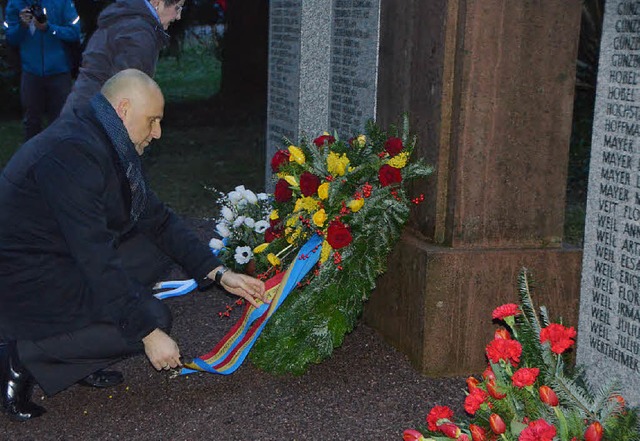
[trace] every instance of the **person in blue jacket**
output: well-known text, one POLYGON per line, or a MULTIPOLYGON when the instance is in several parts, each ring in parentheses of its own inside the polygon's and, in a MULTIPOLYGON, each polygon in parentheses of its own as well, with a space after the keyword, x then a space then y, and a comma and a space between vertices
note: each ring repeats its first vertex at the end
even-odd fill
POLYGON ((72 87, 71 62, 64 43, 80 42, 80 20, 72 0, 9 0, 6 10, 6 37, 9 44, 19 48, 22 72, 20 95, 24 114, 23 119, 25 141, 42 131, 42 120, 46 113, 49 124, 57 118, 72 87))

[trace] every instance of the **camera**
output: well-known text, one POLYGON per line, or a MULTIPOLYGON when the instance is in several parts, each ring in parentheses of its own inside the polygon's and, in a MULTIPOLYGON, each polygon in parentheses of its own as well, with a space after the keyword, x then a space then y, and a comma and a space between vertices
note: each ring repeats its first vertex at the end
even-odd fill
POLYGON ((44 10, 41 5, 42 4, 36 3, 34 3, 28 7, 28 10, 38 23, 45 23, 47 20, 46 14, 44 10))

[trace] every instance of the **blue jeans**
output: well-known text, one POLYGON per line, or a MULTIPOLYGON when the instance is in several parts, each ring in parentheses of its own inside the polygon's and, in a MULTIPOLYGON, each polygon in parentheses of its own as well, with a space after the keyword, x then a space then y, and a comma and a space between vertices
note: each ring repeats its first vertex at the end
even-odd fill
POLYGON ((24 136, 26 141, 37 134, 42 130, 42 121, 45 114, 50 125, 58 116, 71 90, 72 80, 70 73, 65 73, 43 77, 23 71, 21 79, 21 101, 24 114, 23 118, 24 136))

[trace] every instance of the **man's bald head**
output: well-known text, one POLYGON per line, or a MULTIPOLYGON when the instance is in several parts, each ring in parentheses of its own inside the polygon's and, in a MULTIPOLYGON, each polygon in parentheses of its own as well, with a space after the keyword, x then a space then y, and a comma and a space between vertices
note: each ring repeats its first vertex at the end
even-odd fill
POLYGON ((116 74, 103 85, 101 92, 113 107, 117 115, 121 119, 136 150, 141 155, 148 144, 154 139, 160 138, 161 134, 160 123, 163 117, 164 99, 161 91, 156 82, 143 72, 135 69, 126 69, 116 74))

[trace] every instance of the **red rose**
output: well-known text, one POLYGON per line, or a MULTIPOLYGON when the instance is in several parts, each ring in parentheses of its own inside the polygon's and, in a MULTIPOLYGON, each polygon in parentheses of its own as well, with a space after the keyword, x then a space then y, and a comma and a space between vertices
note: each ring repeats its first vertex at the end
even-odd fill
POLYGON ((574 328, 572 327, 567 328, 560 324, 556 324, 554 323, 541 330, 540 337, 540 342, 550 341, 552 353, 560 354, 562 353, 576 342, 574 340, 577 334, 574 328))
POLYGON ((441 420, 450 420, 453 416, 453 411, 449 407, 445 406, 434 406, 429 413, 426 418, 427 424, 430 431, 438 431, 438 422, 441 420))
POLYGON ((273 172, 276 173, 280 170, 281 165, 289 162, 290 152, 287 150, 278 150, 274 155, 271 161, 271 167, 273 172))
POLYGON ((313 174, 305 171, 301 174, 300 179, 300 188, 303 195, 307 197, 315 195, 320 184, 320 178, 313 174))
POLYGON ((520 388, 533 385, 537 378, 539 374, 539 368, 522 368, 513 373, 512 380, 513 385, 520 388))
POLYGON ((488 396, 486 392, 483 389, 477 388, 472 389, 470 394, 466 396, 464 403, 464 409, 468 414, 473 415, 479 410, 481 406, 486 400, 488 396))
POLYGON ((394 183, 398 183, 402 181, 402 178, 400 170, 387 164, 383 164, 379 170, 379 178, 380 182, 383 187, 390 185, 394 183))
POLYGON ((279 179, 276 184, 275 189, 275 200, 278 202, 285 202, 289 201, 292 197, 292 190, 288 182, 283 179, 279 179))
POLYGON ((522 345, 516 340, 495 339, 489 343, 486 348, 486 352, 489 359, 494 363, 499 363, 500 359, 509 361, 514 367, 519 362, 522 351, 522 345))
POLYGON ((387 152, 391 157, 395 156, 400 153, 403 149, 404 147, 402 143, 402 139, 393 137, 386 140, 384 147, 387 152))
POLYGON ((506 317, 519 315, 520 313, 518 305, 514 304, 506 304, 498 307, 493 311, 492 316, 493 319, 503 320, 506 317))
POLYGON ((325 142, 329 145, 333 144, 336 141, 334 137, 330 135, 322 135, 315 139, 313 142, 317 147, 321 147, 324 146, 325 142))
POLYGON ((352 236, 350 231, 348 227, 341 222, 337 220, 330 221, 327 231, 327 241, 333 249, 339 249, 344 247, 350 244, 352 240, 352 236))
POLYGON ((524 429, 520 434, 518 440, 521 441, 552 441, 556 435, 556 428, 543 419, 540 419, 529 423, 527 428, 524 429))

